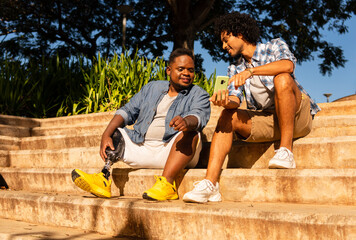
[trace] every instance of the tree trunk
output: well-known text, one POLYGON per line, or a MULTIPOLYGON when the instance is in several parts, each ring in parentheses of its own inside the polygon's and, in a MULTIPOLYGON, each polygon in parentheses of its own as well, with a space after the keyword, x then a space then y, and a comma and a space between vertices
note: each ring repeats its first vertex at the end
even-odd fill
POLYGON ((200 27, 204 22, 206 18, 212 7, 214 0, 201 0, 197 2, 194 6, 191 4, 191 0, 167 0, 171 10, 170 20, 172 28, 174 41, 173 49, 182 48, 186 48, 194 50, 194 43, 196 34, 200 27))

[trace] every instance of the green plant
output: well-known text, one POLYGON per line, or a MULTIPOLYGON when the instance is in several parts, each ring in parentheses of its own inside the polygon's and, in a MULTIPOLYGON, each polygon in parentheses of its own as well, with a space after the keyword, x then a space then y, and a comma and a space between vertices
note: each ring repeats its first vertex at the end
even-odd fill
MULTIPOLYGON (((81 114, 96 112, 113 111, 119 108, 128 102, 134 94, 150 81, 157 80, 167 80, 166 69, 166 63, 163 58, 150 59, 138 56, 137 51, 131 55, 127 52, 120 55, 115 54, 111 59, 104 59, 99 55, 92 61, 79 56, 68 59, 61 59, 57 56, 49 59, 43 58, 39 61, 31 59, 22 62, 4 58, 0 58, 0 113, 5 114, 40 118, 81 114)), ((211 95, 214 87, 215 72, 208 78, 202 73, 197 73, 193 84, 199 85, 211 95)))
POLYGON ((210 96, 214 93, 213 92, 215 81, 216 75, 216 71, 214 71, 214 73, 209 76, 211 77, 207 78, 205 74, 200 72, 195 75, 194 84, 199 86, 201 87, 208 92, 210 96))
POLYGON ((120 55, 115 54, 110 60, 101 58, 100 53, 90 69, 82 69, 83 73, 84 81, 82 97, 79 101, 74 103, 73 106, 72 114, 76 114, 96 112, 111 111, 115 110, 127 103, 133 95, 139 91, 144 85, 153 80, 163 80, 166 78, 165 73, 165 68, 166 64, 164 60, 157 58, 153 60, 143 57, 139 57, 136 52, 132 57, 126 52, 120 55))

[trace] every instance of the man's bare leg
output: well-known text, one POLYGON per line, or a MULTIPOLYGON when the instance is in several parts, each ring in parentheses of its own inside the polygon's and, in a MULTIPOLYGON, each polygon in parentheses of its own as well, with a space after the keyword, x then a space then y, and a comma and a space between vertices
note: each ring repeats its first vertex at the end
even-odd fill
POLYGON ((292 147, 294 124, 295 115, 301 103, 302 98, 301 93, 296 84, 293 78, 288 74, 279 74, 274 78, 275 90, 275 102, 276 112, 278 120, 281 136, 280 147, 285 147, 291 151, 292 151, 292 147))
POLYGON ((240 110, 224 109, 222 112, 215 130, 210 148, 209 161, 206 175, 206 179, 210 180, 214 185, 215 185, 220 175, 221 169, 224 162, 225 158, 230 151, 232 146, 233 138, 233 132, 237 132, 242 136, 246 138, 251 134, 251 120, 245 110, 240 110))
POLYGON ((199 137, 198 133, 194 131, 190 131, 188 132, 184 132, 180 133, 175 140, 173 144, 165 166, 163 171, 162 176, 166 178, 169 183, 173 183, 174 180, 181 170, 185 168, 187 164, 191 161, 194 156, 196 149, 198 143, 199 137))

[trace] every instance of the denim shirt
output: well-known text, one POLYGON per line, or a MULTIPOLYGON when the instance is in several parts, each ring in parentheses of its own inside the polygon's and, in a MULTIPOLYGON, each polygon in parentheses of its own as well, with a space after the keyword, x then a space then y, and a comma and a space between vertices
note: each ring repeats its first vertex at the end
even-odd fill
MULTIPOLYGON (((292 61, 295 67, 296 63, 296 59, 293 54, 289 49, 289 46, 281 39, 277 38, 270 41, 265 44, 259 42, 256 46, 256 49, 253 56, 251 60, 252 64, 252 67, 255 67, 267 64, 276 61, 286 59, 292 61)), ((249 109, 257 110, 257 106, 252 96, 250 89, 250 84, 251 78, 248 78, 245 83, 237 89, 234 88, 234 83, 232 83, 228 86, 229 94, 236 96, 240 99, 241 103, 245 94, 247 105, 249 109)), ((250 67, 246 61, 242 56, 235 64, 231 64, 228 69, 228 75, 230 78, 234 75, 239 73, 250 67)), ((320 110, 319 106, 315 103, 309 95, 296 79, 293 70, 292 76, 301 92, 308 96, 310 99, 311 115, 315 115, 320 110)), ((257 75, 265 86, 267 88, 274 93, 274 81, 273 83, 274 76, 257 75)))
MULTIPOLYGON (((125 129, 131 140, 137 144, 143 143, 145 139, 145 135, 149 126, 152 122, 155 115, 157 107, 160 102, 169 89, 169 81, 152 81, 147 84, 136 94, 131 98, 129 102, 119 109, 116 113, 122 116, 125 122, 125 126, 133 124, 135 129, 131 130, 125 127, 125 129)), ((165 132, 162 141, 167 142, 178 132, 169 126, 171 119, 176 116, 187 117, 185 116, 192 115, 198 118, 198 122, 197 131, 201 131, 206 125, 209 119, 211 110, 210 108, 209 95, 207 92, 200 87, 192 84, 188 89, 183 90, 179 92, 176 98, 168 110, 165 122, 165 132)))

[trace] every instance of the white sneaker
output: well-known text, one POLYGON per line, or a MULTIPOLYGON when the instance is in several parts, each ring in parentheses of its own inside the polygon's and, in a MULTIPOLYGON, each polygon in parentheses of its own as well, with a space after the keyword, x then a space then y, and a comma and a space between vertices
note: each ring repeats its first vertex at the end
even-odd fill
POLYGON ((220 202, 221 200, 221 195, 219 191, 219 183, 216 183, 216 186, 210 181, 206 179, 194 183, 194 189, 191 191, 186 193, 183 197, 183 201, 187 202, 191 202, 202 203, 209 201, 214 202, 220 202))
POLYGON ((293 153, 288 149, 284 147, 282 147, 277 150, 275 150, 276 154, 275 155, 269 162, 269 169, 274 168, 291 169, 296 168, 296 165, 294 159, 293 153))

